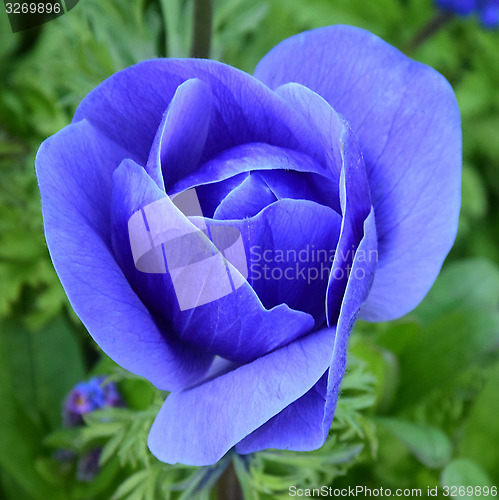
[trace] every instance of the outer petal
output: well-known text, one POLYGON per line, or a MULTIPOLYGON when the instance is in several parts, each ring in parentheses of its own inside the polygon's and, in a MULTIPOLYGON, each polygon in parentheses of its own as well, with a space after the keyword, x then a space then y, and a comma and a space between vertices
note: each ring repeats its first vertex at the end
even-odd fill
MULTIPOLYGON (((125 160, 115 172, 114 181, 112 216, 113 247, 119 263, 133 287, 150 310, 172 326, 177 335, 206 351, 240 363, 251 361, 298 338, 312 330, 314 323, 312 316, 306 313, 291 309, 285 303, 267 310, 262 304, 256 293, 242 277, 238 270, 229 264, 229 270, 233 281, 240 283, 239 287, 230 293, 208 303, 184 310, 180 309, 171 274, 151 274, 138 271, 134 264, 128 234, 128 220, 136 211, 166 196, 141 167, 129 160, 125 160)), ((191 221, 200 222, 194 218, 188 219, 170 202, 168 213, 162 214, 174 228, 192 226, 191 221)), ((227 270, 218 268, 219 273, 215 279, 202 284, 209 287, 227 278, 227 270)), ((189 271, 186 266, 185 273, 178 278, 188 293, 194 276, 188 275, 189 281, 184 277, 189 271)))
MULTIPOLYGON (((327 293, 327 316, 328 324, 336 324, 340 310, 343 306, 345 289, 350 272, 350 268, 353 264, 354 256, 358 256, 359 246, 366 230, 365 222, 368 217, 374 218, 374 214, 370 199, 369 190, 364 166, 357 142, 348 126, 343 123, 343 128, 340 135, 344 148, 342 153, 343 163, 340 178, 340 201, 343 215, 340 235, 329 282, 327 293)), ((369 253, 363 256, 374 269, 378 262, 378 255, 377 244, 370 243, 369 248, 369 253)), ((376 233, 373 220, 371 221, 372 227, 368 237, 373 238, 376 233)))
POLYGON ((370 258, 372 252, 376 253, 377 245, 377 229, 375 225, 375 217, 372 209, 363 224, 364 235, 356 251, 337 324, 338 337, 335 343, 332 363, 329 371, 325 412, 324 421, 329 422, 328 429, 332 420, 339 392, 340 386, 346 367, 346 354, 348 337, 359 314, 359 310, 367 298, 373 283, 377 263, 375 259, 370 258))
MULTIPOLYGON (((363 236, 363 225, 372 208, 369 187, 362 156, 356 139, 348 125, 324 99, 309 89, 298 84, 288 84, 276 89, 278 93, 303 114, 318 133, 323 143, 324 150, 328 152, 328 166, 339 185, 339 194, 342 217, 341 233, 336 249, 327 292, 327 320, 329 325, 336 324, 343 300, 349 272, 358 246, 363 236)), ((370 258, 376 260, 378 255, 374 253, 370 258)))
POLYGON ((292 37, 274 48, 258 65, 255 75, 273 89, 290 81, 301 83, 323 96, 333 107, 347 119, 359 140, 366 164, 375 213, 379 244, 379 263, 371 293, 363 310, 363 317, 372 320, 387 320, 403 315, 415 307, 428 291, 455 239, 460 201, 461 137, 459 113, 453 91, 443 77, 429 67, 413 61, 377 37, 361 29, 344 26, 336 26, 316 30, 292 37))
POLYGON ((216 463, 231 447, 305 393, 317 382, 329 365, 334 337, 334 329, 326 329, 309 335, 267 355, 204 384, 186 391, 172 394, 167 398, 150 431, 148 445, 154 455, 162 461, 169 463, 182 463, 190 465, 208 465, 216 463))
POLYGON ((328 427, 324 419, 325 400, 327 389, 328 370, 315 385, 302 396, 243 439, 236 446, 236 451, 241 454, 247 454, 268 449, 274 449, 300 451, 311 451, 319 448, 323 445, 328 433, 328 427))
POLYGON ((37 154, 36 169, 41 195, 46 238, 54 265, 74 309, 94 339, 108 355, 125 368, 150 380, 159 388, 173 390, 189 386, 200 378, 208 369, 212 359, 209 355, 173 338, 169 332, 158 325, 133 291, 114 259, 111 249, 109 219, 112 171, 126 154, 123 149, 104 137, 87 122, 83 121, 65 128, 44 142, 37 154))
POLYGON ((328 436, 339 392, 339 388, 345 371, 347 342, 360 307, 368 295, 374 275, 375 262, 365 259, 369 252, 376 249, 376 234, 373 211, 364 222, 364 234, 354 259, 338 322, 330 367, 327 373, 310 390, 240 442, 236 447, 239 453, 246 454, 269 448, 286 449, 300 451, 310 451, 321 447, 328 436))
POLYGON ((377 242, 374 212, 370 204, 370 196, 364 166, 357 142, 348 126, 322 98, 308 89, 297 84, 289 84, 279 89, 280 94, 304 112, 315 110, 309 118, 317 128, 331 131, 324 137, 326 149, 341 158, 341 170, 339 176, 341 209, 343 216, 340 236, 335 255, 327 292, 327 311, 329 324, 337 324, 335 341, 330 368, 327 375, 311 390, 237 445, 239 453, 248 453, 267 448, 291 449, 304 451, 320 448, 327 437, 333 416, 339 389, 346 365, 347 341, 360 308, 366 299, 371 288, 377 261, 377 242))
MULTIPOLYGON (((74 122, 85 118, 117 143, 126 147, 131 153, 131 158, 144 166, 163 115, 179 86, 187 80, 195 78, 206 84, 213 98, 205 146, 200 157, 205 161, 222 151, 238 145, 253 142, 266 142, 276 146, 294 149, 310 154, 321 161, 323 153, 309 127, 294 110, 254 77, 224 64, 215 61, 196 59, 157 59, 140 63, 113 75, 95 89, 82 102, 75 113, 74 122)), ((183 124, 182 110, 185 105, 188 111, 203 114, 196 102, 204 91, 198 84, 179 99, 180 107, 174 111, 176 127, 178 119, 183 124)), ((171 179, 179 178, 193 168, 189 161, 186 172, 180 171, 185 166, 182 160, 178 166, 170 166, 166 169, 176 168, 179 172, 172 172, 171 179)), ((188 116, 184 122, 190 121, 188 116)))

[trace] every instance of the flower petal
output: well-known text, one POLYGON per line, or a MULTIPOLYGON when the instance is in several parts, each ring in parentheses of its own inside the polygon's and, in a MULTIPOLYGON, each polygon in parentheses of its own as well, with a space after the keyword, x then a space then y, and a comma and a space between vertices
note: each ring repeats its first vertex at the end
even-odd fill
POLYGON ((317 328, 325 322, 325 298, 336 246, 340 232, 341 218, 334 210, 310 201, 283 199, 270 205, 253 217, 241 220, 208 221, 208 225, 218 225, 222 227, 236 227, 240 232, 245 245, 249 270, 248 280, 262 302, 268 309, 279 304, 286 304, 293 309, 304 311, 314 316, 317 328))
POLYGON ((257 173, 266 183, 277 199, 282 199, 286 198, 308 200, 333 208, 337 213, 341 212, 339 201, 339 194, 338 185, 324 176, 308 172, 304 173, 286 170, 257 171, 257 173))
MULTIPOLYGON (((190 79, 197 79, 205 83, 211 92, 212 98, 209 129, 202 155, 203 162, 224 150, 250 142, 265 142, 277 146, 290 148, 312 155, 321 161, 323 154, 308 126, 294 110, 264 85, 252 76, 219 62, 199 59, 156 59, 137 64, 110 77, 90 93, 79 106, 74 117, 74 122, 85 118, 103 133, 131 152, 131 158, 145 166, 155 136, 164 113, 180 85, 190 79)), ((202 115, 202 122, 206 117, 199 104, 199 97, 206 92, 198 83, 191 85, 186 94, 179 98, 179 107, 175 111, 175 124, 179 120, 184 124, 192 118, 182 118, 182 109, 187 106, 189 116, 202 115)), ((172 175, 172 179, 181 176, 180 172, 172 175)), ((205 124, 199 124, 202 131, 205 124)))
POLYGON ((347 342, 360 307, 367 297, 374 277, 375 262, 364 259, 371 250, 376 248, 376 234, 373 211, 371 211, 364 224, 364 235, 354 259, 339 318, 330 367, 328 371, 310 390, 236 445, 237 453, 246 454, 269 448, 309 451, 320 448, 326 440, 334 413, 341 383, 346 367, 346 358, 347 342))
POLYGON ((319 381, 302 396, 243 439, 236 446, 236 451, 240 454, 247 454, 268 449, 274 449, 300 451, 311 451, 319 448, 324 444, 329 428, 324 421, 325 398, 327 391, 328 370, 319 381))
MULTIPOLYGON (((327 291, 327 305, 326 309, 328 324, 336 324, 341 309, 345 300, 345 290, 354 260, 354 255, 358 256, 360 244, 365 233, 365 222, 369 215, 374 220, 373 206, 371 206, 369 189, 363 161, 355 138, 349 127, 343 122, 343 129, 340 135, 344 147, 342 153, 342 166, 340 178, 340 202, 343 216, 340 234, 327 291)), ((378 262, 377 243, 370 245, 368 254, 362 256, 375 269, 378 262)), ((371 220, 373 237, 376 238, 375 221, 371 220)))
POLYGON ((314 109, 309 118, 314 126, 321 129, 321 122, 327 123, 329 133, 324 136, 325 148, 333 154, 341 156, 341 168, 339 177, 342 218, 341 229, 327 291, 327 320, 330 325, 337 324, 335 341, 331 364, 327 375, 303 396, 250 435, 237 445, 237 451, 244 454, 268 448, 289 449, 300 451, 309 451, 321 447, 327 437, 334 413, 340 385, 346 368, 347 341, 360 308, 368 296, 372 285, 377 262, 377 240, 374 211, 370 204, 370 195, 364 166, 357 142, 349 127, 321 97, 301 85, 288 84, 278 90, 288 101, 304 111, 314 109))
MULTIPOLYGON (((356 139, 348 125, 320 95, 299 84, 291 83, 279 87, 276 92, 302 113, 323 142, 323 149, 328 152, 328 166, 331 171, 331 176, 336 179, 339 185, 339 199, 342 216, 340 237, 335 252, 327 293, 327 320, 329 325, 336 324, 343 300, 349 272, 357 248, 363 236, 363 225, 372 208, 369 187, 362 156, 356 139)), ((376 254, 370 257, 378 258, 376 254)))
POLYGON ((220 182, 245 172, 258 171, 289 170, 293 171, 319 174, 327 182, 335 183, 329 179, 329 169, 325 167, 308 155, 292 150, 263 143, 247 143, 225 151, 202 165, 194 172, 184 178, 172 187, 171 193, 177 193, 198 186, 220 182))
POLYGON ((190 79, 181 84, 177 89, 165 112, 153 142, 147 163, 146 169, 159 186, 168 188, 178 180, 193 171, 198 165, 205 145, 210 123, 212 104, 212 96, 209 86, 198 79, 190 79))
POLYGON ((36 158, 36 169, 41 195, 46 239, 54 265, 72 306, 94 339, 108 355, 123 367, 150 380, 159 388, 172 390, 190 386, 208 371, 212 357, 174 338, 164 325, 159 326, 133 291, 115 260, 111 248, 109 218, 112 171, 127 154, 122 148, 103 136, 85 120, 65 128, 42 144, 36 158))
POLYGON ((332 26, 297 35, 279 44, 259 64, 254 75, 272 88, 291 82, 301 83, 321 95, 348 121, 359 140, 366 166, 376 218, 379 246, 379 263, 371 293, 363 309, 363 317, 370 320, 389 320, 405 314, 420 302, 434 281, 455 238, 460 204, 461 134, 459 112, 453 91, 445 79, 431 68, 413 61, 377 37, 361 29, 347 26, 332 26))
POLYGON ((174 464, 178 462, 189 465, 213 465, 234 445, 309 390, 321 377, 330 363, 334 337, 334 329, 326 329, 308 335, 284 347, 197 387, 183 392, 170 394, 166 400, 151 429, 148 440, 149 449, 161 461, 174 464))
MULTIPOLYGON (((240 363, 248 362, 288 343, 310 331, 315 324, 311 315, 291 309, 283 303, 267 311, 255 292, 237 269, 230 263, 207 268, 211 274, 207 275, 206 268, 192 265, 201 262, 196 260, 181 267, 179 272, 171 273, 177 269, 166 261, 164 273, 156 274, 139 271, 135 266, 129 239, 128 224, 132 215, 159 200, 165 200, 157 219, 166 222, 174 228, 188 226, 195 235, 202 232, 192 222, 207 224, 203 218, 193 217, 188 220, 176 207, 140 166, 126 159, 114 173, 114 182, 112 216, 113 248, 118 261, 133 288, 154 314, 170 324, 178 336, 207 351, 240 363), (211 297, 211 301, 187 308, 181 307, 181 297, 196 298, 206 291, 218 292, 211 297), (228 289, 227 294, 217 294, 225 283, 228 289)), ((192 254, 189 239, 177 248, 180 257, 192 254)), ((214 228, 210 226, 206 231, 213 239, 214 228)), ((220 254, 216 252, 212 255, 218 258, 220 254)), ((165 252, 166 242, 161 247, 165 252)), ((229 229, 238 230, 229 225, 229 229)), ((152 220, 148 217, 149 226, 152 220)))
POLYGON ((214 213, 213 218, 218 220, 231 219, 242 219, 256 215, 258 212, 277 200, 274 194, 258 175, 250 173, 242 183, 231 191, 220 203, 214 213))
POLYGON ((231 191, 239 186, 250 174, 249 172, 244 172, 219 182, 205 184, 196 187, 196 191, 202 210, 203 215, 206 217, 212 217, 216 209, 221 202, 231 191))

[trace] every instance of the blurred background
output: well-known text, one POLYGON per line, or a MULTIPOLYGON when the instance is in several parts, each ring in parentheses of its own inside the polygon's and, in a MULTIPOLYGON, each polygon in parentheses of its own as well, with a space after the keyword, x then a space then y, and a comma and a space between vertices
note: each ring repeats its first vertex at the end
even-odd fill
MULTIPOLYGON (((302 453, 268 451, 243 458, 235 456, 232 464, 246 498, 289 498, 288 487, 311 488, 325 485, 423 489, 438 487, 438 497, 444 498, 444 485, 468 487, 454 492, 459 496, 489 497, 499 482, 499 31, 484 28, 476 16, 461 17, 441 13, 431 0, 214 0, 212 57, 252 73, 258 60, 279 41, 303 30, 342 22, 371 30, 412 57, 438 69, 454 86, 462 113, 464 145, 463 198, 459 234, 441 274, 427 298, 414 312, 397 321, 379 324, 358 323, 351 338, 349 364, 328 444, 316 452, 302 453)), ((158 462, 146 449, 146 434, 165 395, 148 383, 123 371, 98 350, 71 309, 52 266, 44 240, 39 196, 34 171, 34 158, 40 142, 69 123, 76 106, 86 94, 109 75, 139 61, 156 57, 184 57, 189 56, 193 13, 192 0, 82 0, 68 14, 35 28, 13 34, 6 13, 0 11, 0 499, 96 499, 231 498, 231 478, 222 465, 208 468, 169 466, 158 462)))

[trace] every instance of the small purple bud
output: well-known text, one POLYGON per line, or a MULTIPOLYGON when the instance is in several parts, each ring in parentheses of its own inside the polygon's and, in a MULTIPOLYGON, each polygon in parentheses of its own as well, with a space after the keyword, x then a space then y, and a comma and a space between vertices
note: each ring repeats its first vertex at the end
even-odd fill
POLYGON ((90 482, 95 478, 99 471, 99 460, 102 449, 100 448, 95 448, 81 457, 77 464, 76 476, 79 481, 86 482, 90 482))

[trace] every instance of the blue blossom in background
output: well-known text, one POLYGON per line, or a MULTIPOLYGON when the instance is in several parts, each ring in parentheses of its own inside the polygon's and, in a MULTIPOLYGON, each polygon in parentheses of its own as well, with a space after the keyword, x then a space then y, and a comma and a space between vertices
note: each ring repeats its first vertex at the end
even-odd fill
MULTIPOLYGON (((63 418, 63 425, 66 427, 78 427, 84 425, 83 416, 97 410, 113 407, 123 406, 123 400, 115 382, 106 382, 106 376, 95 376, 86 381, 79 382, 72 389, 64 401, 62 414, 63 418)), ((55 453, 55 457, 64 462, 71 462, 76 458, 76 476, 79 481, 89 482, 93 480, 100 470, 99 465, 99 459, 102 449, 99 447, 90 450, 82 455, 78 456, 70 450, 60 449, 55 453)))
POLYGON ((88 382, 83 381, 75 385, 68 395, 63 405, 63 421, 66 426, 71 427, 77 426, 83 423, 82 415, 107 407, 121 406, 123 403, 121 396, 115 383, 113 382, 104 383, 106 378, 104 375, 91 378, 88 382))
MULTIPOLYGON (((434 282, 456 236, 460 205, 461 167, 461 118, 451 86, 437 71, 412 60, 371 33, 349 26, 332 26, 300 34, 281 43, 260 61, 253 76, 216 61, 195 59, 158 59, 145 61, 109 77, 81 102, 71 124, 41 144, 36 160, 46 238, 53 263, 75 311, 100 347, 121 366, 148 379, 160 389, 170 391, 149 433, 149 449, 163 462, 205 465, 216 463, 232 446, 242 455, 269 448, 304 451, 321 448, 329 433, 346 364, 348 338, 357 317, 370 321, 388 321, 408 313, 422 300, 434 282), (181 308, 176 281, 187 285, 197 278, 198 261, 182 262, 191 250, 224 263, 200 284, 217 290, 230 277, 239 284, 232 292, 192 309, 181 308), (247 280, 230 261, 231 240, 216 246, 206 237, 221 229, 234 231, 242 241, 249 270, 247 280), (142 272, 136 265, 129 233, 131 219, 141 211, 145 237, 137 243, 161 272, 142 272), (178 267, 166 261, 163 241, 152 237, 168 233, 175 236, 196 235, 178 256, 178 267), (183 212, 175 198, 196 191, 200 206, 195 217, 183 212), (160 206, 162 211, 152 230, 145 215, 151 206, 160 206)), ((100 405, 106 397, 94 387, 83 386, 68 404, 76 413, 100 405)))
POLYGON ((483 25, 489 28, 497 28, 499 24, 499 0, 484 0, 479 10, 480 18, 483 25))
POLYGON ((499 0, 436 0, 437 5, 444 10, 449 11, 461 16, 467 16, 475 12, 479 17, 482 25, 488 28, 496 28, 499 24, 499 0))

